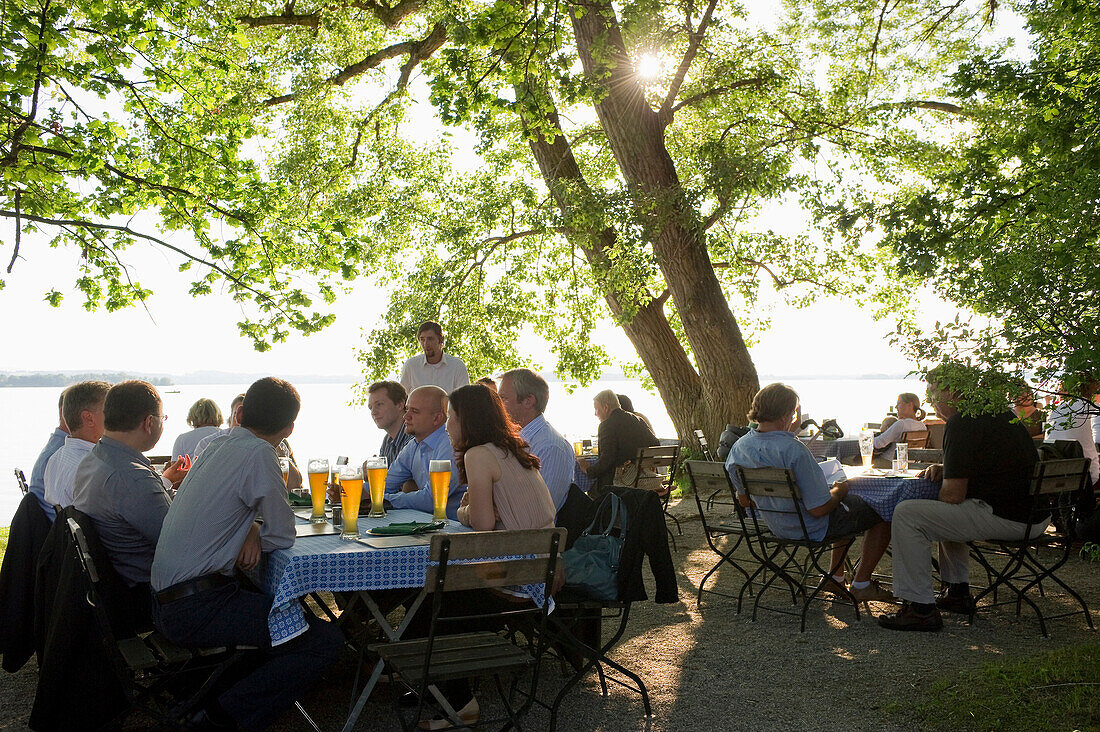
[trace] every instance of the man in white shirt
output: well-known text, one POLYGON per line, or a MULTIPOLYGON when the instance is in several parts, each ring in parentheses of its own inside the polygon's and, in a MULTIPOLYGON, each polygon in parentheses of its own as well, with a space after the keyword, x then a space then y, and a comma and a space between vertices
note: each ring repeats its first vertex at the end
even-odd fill
POLYGON ((62 408, 64 419, 69 428, 69 435, 60 449, 52 455, 46 465, 44 477, 44 496, 47 503, 66 507, 73 503, 74 480, 78 466, 102 436, 104 431, 104 402, 111 385, 103 381, 86 381, 71 386, 65 391, 62 408))
POLYGON ((560 510, 568 494, 569 487, 573 480, 575 459, 573 449, 569 442, 545 420, 544 413, 549 397, 549 388, 547 382, 535 372, 525 368, 512 370, 502 374, 498 387, 498 393, 509 415, 521 428, 519 434, 528 444, 531 453, 538 457, 541 463, 540 472, 550 492, 556 510, 560 510))
POLYGON ((424 354, 407 360, 402 367, 399 381, 408 393, 421 386, 432 385, 440 387, 447 394, 460 387, 471 384, 465 364, 457 357, 443 353, 445 340, 440 324, 433 321, 425 321, 418 329, 417 338, 424 354))

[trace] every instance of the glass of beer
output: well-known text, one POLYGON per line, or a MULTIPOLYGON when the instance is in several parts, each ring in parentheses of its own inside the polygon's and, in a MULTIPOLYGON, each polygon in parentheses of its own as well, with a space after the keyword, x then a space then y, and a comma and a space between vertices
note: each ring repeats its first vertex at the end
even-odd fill
POLYGON ((873 459, 874 443, 874 437, 868 432, 863 432, 859 438, 859 447, 864 467, 871 467, 873 459))
POLYGON ((310 519, 310 523, 327 523, 324 509, 326 496, 327 484, 329 480, 329 461, 325 459, 311 459, 308 464, 308 479, 312 502, 312 513, 310 519))
POLYGON ((343 517, 343 529, 339 539, 347 541, 355 541, 360 535, 357 526, 357 519, 359 514, 363 485, 362 467, 348 465, 342 468, 339 475, 341 500, 343 517))
POLYGON ((447 516, 446 512, 451 476, 451 460, 431 460, 429 466, 430 479, 433 501, 433 520, 447 522, 447 516))
POLYGON ((908 443, 896 443, 896 461, 899 465, 898 469, 903 471, 908 469, 908 443))
POLYGON ((575 457, 581 457, 583 450, 583 446, 581 441, 574 441, 573 446, 575 457))
POLYGON ((386 456, 367 458, 366 465, 370 494, 371 506, 368 518, 384 518, 386 514, 384 507, 384 495, 385 485, 388 469, 388 462, 386 456))
POLYGON ((284 484, 288 482, 289 468, 290 463, 289 458, 283 457, 279 457, 278 459, 283 480, 284 484))

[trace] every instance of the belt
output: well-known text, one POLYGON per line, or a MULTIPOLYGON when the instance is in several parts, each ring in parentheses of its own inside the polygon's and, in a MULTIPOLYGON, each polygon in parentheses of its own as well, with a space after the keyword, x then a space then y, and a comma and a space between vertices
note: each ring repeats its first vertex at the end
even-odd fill
POLYGON ((228 584, 234 581, 233 577, 217 573, 213 573, 173 585, 156 593, 156 598, 159 604, 164 605, 199 593, 217 587, 228 584))

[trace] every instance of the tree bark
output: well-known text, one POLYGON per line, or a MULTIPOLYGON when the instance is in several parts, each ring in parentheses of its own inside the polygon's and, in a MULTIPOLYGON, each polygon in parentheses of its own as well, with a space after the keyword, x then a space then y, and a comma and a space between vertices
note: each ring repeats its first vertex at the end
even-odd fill
MULTIPOLYGON (((683 439, 691 435, 683 422, 690 416, 716 445, 718 433, 726 422, 742 423, 760 383, 739 328, 718 281, 706 247, 706 236, 697 212, 687 200, 665 143, 663 123, 645 98, 622 39, 611 3, 603 1, 570 7, 577 46, 586 74, 599 83, 603 94, 595 109, 615 158, 640 211, 648 213, 652 246, 684 327, 684 331, 693 352, 703 399, 689 415, 671 414, 683 400, 677 395, 665 402, 683 439)), ((681 390, 686 385, 677 378, 660 392, 681 390)))

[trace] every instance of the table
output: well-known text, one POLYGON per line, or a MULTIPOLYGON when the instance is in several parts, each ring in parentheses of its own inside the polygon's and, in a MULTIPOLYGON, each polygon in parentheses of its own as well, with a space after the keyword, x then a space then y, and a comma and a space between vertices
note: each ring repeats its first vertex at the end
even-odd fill
MULTIPOLYGON (((574 464, 574 471, 573 482, 583 491, 587 493, 593 488, 595 483, 593 479, 588 476, 587 473, 583 472, 578 465, 574 464)), ((588 464, 591 465, 595 463, 597 459, 595 456, 587 457, 588 464)))
POLYGON ((826 441, 820 438, 810 441, 804 438, 800 438, 815 458, 830 458, 834 457, 840 459, 860 456, 859 439, 855 438, 844 438, 826 441))
POLYGON ((911 499, 938 499, 941 483, 915 477, 886 477, 876 472, 867 475, 866 469, 849 467, 846 470, 850 492, 861 497, 886 521, 891 521, 894 510, 901 501, 911 499))

